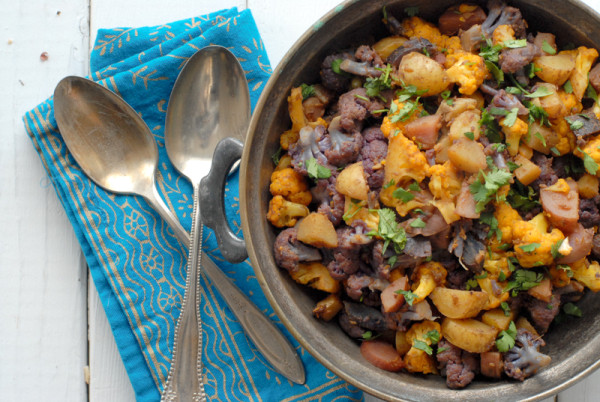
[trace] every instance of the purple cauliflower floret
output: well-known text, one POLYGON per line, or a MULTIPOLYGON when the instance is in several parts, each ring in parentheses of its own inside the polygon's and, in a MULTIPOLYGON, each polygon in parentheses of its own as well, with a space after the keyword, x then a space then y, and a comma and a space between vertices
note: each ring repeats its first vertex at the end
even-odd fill
MULTIPOLYGON (((507 93, 503 88, 495 93, 488 107, 488 111, 492 107, 496 108, 503 109, 509 112, 514 108, 517 108, 518 110, 517 114, 521 116, 528 115, 529 111, 521 102, 515 95, 507 93)), ((496 116, 498 120, 503 116, 496 116)))
MULTIPOLYGON (((345 204, 345 197, 336 190, 336 177, 334 173, 332 176, 327 179, 321 179, 317 180, 315 186, 311 190, 313 201, 318 204, 317 212, 324 214, 332 222, 334 226, 338 226, 341 223, 344 212, 345 204)), ((335 169, 333 172, 337 172, 335 169)))
POLYGON ((527 27, 526 23, 523 19, 520 10, 516 8, 508 6, 501 0, 490 0, 487 5, 488 11, 488 16, 481 26, 482 31, 486 36, 490 37, 496 28, 501 25, 509 25, 514 29, 516 38, 524 37, 527 27))
POLYGON ((504 369, 506 374, 510 377, 521 381, 533 375, 540 369, 550 364, 551 360, 550 356, 540 353, 538 349, 546 344, 541 338, 537 338, 525 329, 522 328, 518 330, 514 347, 504 354, 504 369))
POLYGON ((445 339, 442 339, 438 344, 438 350, 443 350, 437 354, 436 357, 443 375, 445 373, 447 386, 452 389, 458 389, 463 388, 470 384, 479 370, 479 362, 475 354, 462 350, 445 339))
POLYGON ((329 163, 335 166, 342 166, 356 161, 363 143, 363 138, 359 131, 356 131, 351 134, 347 134, 341 131, 340 123, 341 117, 339 116, 331 121, 328 130, 328 135, 324 136, 319 145, 325 149, 324 153, 329 163))
POLYGON ((322 257, 318 249, 310 247, 304 244, 297 239, 297 229, 293 228, 288 228, 279 233, 274 243, 274 257, 278 266, 287 270, 292 271, 297 269, 300 262, 307 261, 318 261, 322 259, 322 257))
POLYGON ((374 240, 366 234, 365 224, 359 220, 355 220, 352 227, 345 226, 337 229, 338 246, 332 250, 332 260, 327 266, 332 277, 337 280, 342 280, 348 278, 348 276, 357 272, 360 267, 360 256, 361 246, 371 243, 374 240))
POLYGON ((326 129, 320 125, 314 128, 307 126, 303 127, 300 131, 298 141, 290 146, 289 153, 292 158, 292 167, 299 173, 306 176, 307 175, 306 164, 307 161, 314 158, 321 165, 328 167, 328 163, 327 158, 319 145, 319 143, 323 138, 326 129))
POLYGON ((332 63, 338 59, 349 60, 353 60, 353 54, 348 52, 341 53, 338 53, 327 56, 322 63, 321 68, 321 79, 324 87, 339 93, 342 92, 348 88, 350 82, 351 76, 347 74, 339 74, 333 71, 332 67, 332 63))
POLYGON ((358 159, 362 161, 363 166, 363 170, 367 178, 368 187, 372 190, 378 190, 384 185, 384 170, 381 166, 381 162, 385 159, 387 155, 388 145, 382 132, 379 127, 371 127, 364 130, 362 134, 363 136, 364 142, 358 159), (373 167, 379 167, 376 169, 373 167))

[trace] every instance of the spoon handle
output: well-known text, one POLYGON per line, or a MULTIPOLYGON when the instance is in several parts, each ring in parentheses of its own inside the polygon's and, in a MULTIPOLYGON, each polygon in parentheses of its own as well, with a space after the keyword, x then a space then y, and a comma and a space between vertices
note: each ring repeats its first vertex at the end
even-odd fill
MULTIPOLYGON (((190 244, 190 235, 183 227, 178 219, 171 211, 158 192, 156 185, 153 184, 151 191, 143 195, 148 202, 174 232, 175 237, 180 241, 187 246, 190 244)), ((194 204, 194 211, 196 207, 196 201, 194 204)), ((153 183, 155 183, 154 179, 153 183)))
POLYGON ((193 218, 192 222, 190 248, 188 259, 185 293, 181 311, 176 328, 176 335, 173 346, 173 356, 168 378, 160 400, 167 402, 183 401, 192 401, 196 402, 207 401, 202 380, 202 328, 199 308, 200 304, 199 279, 201 260, 203 226, 201 220, 199 200, 199 185, 194 183, 193 218))

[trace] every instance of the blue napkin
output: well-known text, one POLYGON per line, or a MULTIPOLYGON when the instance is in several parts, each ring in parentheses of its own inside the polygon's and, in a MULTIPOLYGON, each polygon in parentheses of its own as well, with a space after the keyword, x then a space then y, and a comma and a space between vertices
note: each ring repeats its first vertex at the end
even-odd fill
MULTIPOLYGON (((139 401, 158 401, 168 374, 176 324, 184 291, 187 249, 175 239, 172 231, 141 197, 111 194, 98 187, 85 176, 69 153, 58 131, 53 112, 53 102, 50 98, 23 117, 26 128, 73 226, 110 323, 121 355, 139 401)), ((199 49, 210 44, 217 44, 228 48, 236 55, 246 73, 253 108, 271 72, 267 55, 250 11, 233 9, 153 27, 104 29, 99 31, 91 56, 91 78, 119 94, 141 115, 155 136, 160 154, 158 181, 159 192, 187 229, 191 227, 191 185, 175 171, 168 159, 164 144, 164 123, 171 89, 178 74, 187 59, 199 49)), ((363 399, 362 392, 347 384, 321 365, 294 340, 281 324, 267 302, 248 262, 233 265, 224 261, 219 252, 213 231, 205 230, 204 250, 221 268, 287 336, 295 346, 306 368, 307 382, 302 386, 294 384, 273 370, 249 341, 223 300, 204 276, 201 280, 201 310, 203 325, 203 360, 207 382, 204 387, 210 400, 285 400, 355 401, 363 399)), ((226 192, 226 205, 240 236, 238 176, 229 179, 226 192)))

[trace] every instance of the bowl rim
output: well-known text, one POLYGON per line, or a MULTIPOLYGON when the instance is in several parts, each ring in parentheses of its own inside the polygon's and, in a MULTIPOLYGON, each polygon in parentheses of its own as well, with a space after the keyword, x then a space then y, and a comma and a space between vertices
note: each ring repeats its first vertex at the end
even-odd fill
MULTIPOLYGON (((391 397, 357 378, 350 376, 342 369, 332 364, 309 342, 304 337, 288 318, 280 306, 262 269, 256 267, 260 266, 251 234, 250 217, 246 207, 247 203, 246 195, 249 188, 246 179, 250 167, 248 163, 252 150, 250 146, 244 146, 240 168, 240 209, 242 232, 248 234, 245 238, 249 258, 258 282, 270 305, 281 322, 300 345, 325 367, 350 384, 376 397, 387 400, 410 401, 409 399, 391 397)), ((324 26, 338 14, 353 4, 370 0, 344 0, 321 17, 308 28, 294 43, 281 59, 266 84, 257 102, 251 118, 247 133, 246 145, 254 143, 254 139, 260 115, 266 104, 268 96, 282 72, 288 65, 291 57, 324 26)), ((600 358, 575 375, 554 386, 539 393, 526 397, 521 401, 537 401, 554 395, 572 386, 582 380, 600 367, 600 358)), ((585 12, 600 25, 600 13, 593 9, 581 0, 561 0, 562 4, 566 3, 585 12)), ((543 0, 523 0, 534 4, 546 2, 543 0)), ((511 0, 504 0, 510 4, 511 0)), ((553 0, 547 0, 549 4, 553 0)))

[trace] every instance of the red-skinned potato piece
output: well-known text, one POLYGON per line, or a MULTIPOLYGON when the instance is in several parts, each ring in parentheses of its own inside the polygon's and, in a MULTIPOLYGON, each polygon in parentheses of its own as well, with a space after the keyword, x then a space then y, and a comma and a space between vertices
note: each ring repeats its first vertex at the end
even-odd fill
POLYGON ((476 212, 476 203, 470 190, 469 182, 468 184, 465 180, 462 184, 461 191, 457 199, 456 204, 456 209, 455 211, 459 216, 470 219, 477 219, 480 217, 480 213, 476 212))
POLYGON ((383 311, 386 313, 397 312, 404 303, 404 296, 395 292, 402 290, 409 290, 408 280, 406 276, 402 276, 394 281, 384 289, 381 293, 381 300, 383 311))
POLYGON ((371 340, 369 341, 363 341, 360 347, 360 352, 365 359, 378 368, 388 371, 397 372, 401 370, 405 365, 399 352, 389 343, 377 340, 371 340))
POLYGON ((445 35, 455 35, 460 29, 464 31, 476 24, 480 24, 486 20, 486 13, 481 7, 469 4, 462 4, 460 5, 456 5, 449 8, 440 16, 438 23, 439 28, 441 33, 445 35))
POLYGON ((540 189, 540 199, 544 211, 553 225, 558 228, 564 233, 568 234, 575 230, 578 224, 579 214, 579 199, 577 183, 569 178, 567 182, 570 188, 568 192, 559 191, 555 191, 560 182, 550 187, 540 189))
POLYGON ((481 374, 488 377, 495 378, 501 378, 502 376, 504 366, 503 361, 502 354, 499 352, 485 352, 480 354, 481 360, 480 359, 481 374))
POLYGON ((568 238, 569 246, 572 248, 571 253, 557 260, 557 264, 569 264, 578 261, 590 254, 593 246, 594 228, 585 229, 582 225, 578 223, 577 226, 573 232, 569 234, 568 238))
POLYGON ((423 116, 407 124, 404 129, 405 136, 410 139, 421 145, 421 149, 432 149, 436 143, 438 138, 438 133, 442 126, 441 121, 441 115, 437 114, 432 115, 423 116))

